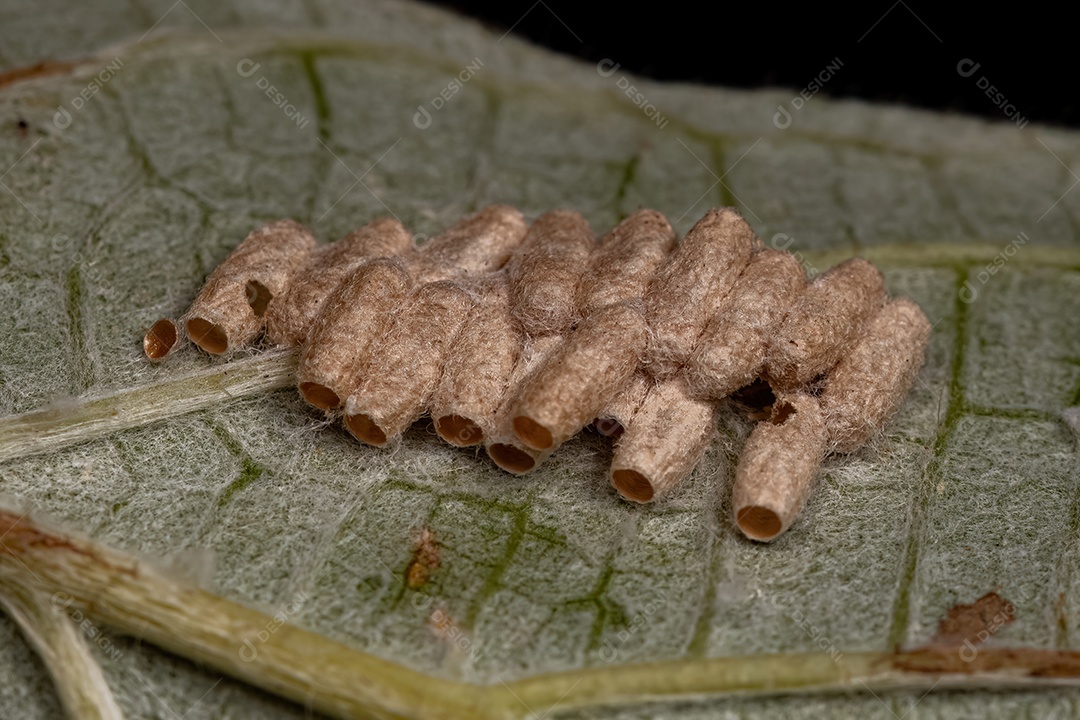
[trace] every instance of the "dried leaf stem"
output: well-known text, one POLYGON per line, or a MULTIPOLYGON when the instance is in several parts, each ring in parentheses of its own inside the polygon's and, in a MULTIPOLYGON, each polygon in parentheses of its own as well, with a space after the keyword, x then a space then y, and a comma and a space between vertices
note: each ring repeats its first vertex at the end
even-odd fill
POLYGON ((434 678, 286 623, 255 646, 260 632, 275 621, 270 616, 161 574, 149 564, 85 539, 56 531, 9 510, 0 510, 0 582, 9 594, 38 599, 63 592, 69 609, 75 608, 106 625, 334 717, 433 720, 468 717, 480 720, 515 720, 555 712, 679 700, 700 700, 727 695, 766 695, 942 689, 1080 687, 1080 652, 986 646, 971 657, 952 647, 928 647, 905 652, 774 654, 672 661, 606 667, 537 676, 512 682, 482 686, 434 678))
POLYGON ((4 583, 0 590, 0 607, 18 626, 26 639, 43 661, 54 681, 62 706, 69 717, 84 720, 122 720, 123 716, 102 673, 79 628, 65 612, 66 604, 55 602, 57 596, 13 583, 4 583))
POLYGON ((138 427, 157 421, 214 406, 224 401, 262 393, 295 385, 296 351, 269 351, 254 357, 217 365, 196 372, 173 376, 158 382, 105 394, 52 403, 38 410, 0 418, 0 462, 51 451, 104 436, 116 431, 138 427))

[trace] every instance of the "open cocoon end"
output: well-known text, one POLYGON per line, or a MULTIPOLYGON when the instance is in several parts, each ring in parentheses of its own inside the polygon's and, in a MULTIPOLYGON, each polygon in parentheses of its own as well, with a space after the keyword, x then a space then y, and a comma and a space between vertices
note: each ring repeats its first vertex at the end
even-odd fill
POLYGON ((789 527, 803 507, 825 455, 828 434, 819 402, 814 396, 802 392, 779 397, 773 406, 771 417, 757 425, 746 442, 738 462, 732 500, 734 519, 741 531, 750 539, 767 542, 775 539, 789 527))
POLYGON ((376 259, 362 265, 345 278, 326 301, 315 322, 301 353, 297 373, 298 390, 308 403, 323 410, 336 410, 359 386, 374 343, 380 339, 408 294, 411 282, 406 266, 400 259, 376 259))
POLYGON ((255 230, 213 271, 182 320, 188 338, 206 352, 219 355, 232 352, 255 341, 265 326, 265 315, 276 297, 285 291, 294 275, 304 264, 317 243, 308 229, 293 220, 279 220, 255 230))
POLYGON ((691 397, 683 377, 677 376, 659 381, 650 388, 639 408, 625 424, 625 428, 617 442, 609 474, 612 485, 625 499, 641 503, 649 502, 667 493, 690 474, 706 450, 714 432, 715 404, 691 397))

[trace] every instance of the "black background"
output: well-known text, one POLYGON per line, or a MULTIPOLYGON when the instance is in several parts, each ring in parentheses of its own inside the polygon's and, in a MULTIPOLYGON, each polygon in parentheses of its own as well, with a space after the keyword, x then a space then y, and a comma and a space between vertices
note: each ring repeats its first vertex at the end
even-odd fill
POLYGON ((625 4, 579 3, 551 0, 495 3, 476 0, 447 0, 436 3, 483 21, 499 33, 509 30, 528 41, 593 62, 609 57, 627 70, 651 78, 750 88, 781 87, 799 91, 837 57, 844 65, 824 86, 827 94, 973 114, 1011 122, 976 83, 983 76, 999 90, 1020 116, 1032 122, 1080 126, 1080 110, 1074 97, 1078 26, 1069 16, 1035 4, 1009 5, 1007 11, 991 10, 988 6, 932 4, 923 0, 856 3, 849 9, 817 3, 784 5, 775 3, 713 4, 704 9, 679 1, 657 3, 645 11, 629 10, 625 4), (965 57, 981 65, 971 77, 961 77, 956 67, 965 57))

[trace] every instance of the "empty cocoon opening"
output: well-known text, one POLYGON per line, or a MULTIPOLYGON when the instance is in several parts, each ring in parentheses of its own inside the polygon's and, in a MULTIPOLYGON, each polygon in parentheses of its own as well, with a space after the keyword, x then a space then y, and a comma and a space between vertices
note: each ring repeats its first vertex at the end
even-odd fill
POLYGON ((328 297, 316 319, 301 353, 297 373, 298 388, 307 402, 323 410, 336 409, 356 390, 363 378, 362 373, 368 361, 372 344, 381 336, 392 320, 396 311, 407 296, 411 282, 405 262, 396 258, 383 258, 369 261, 353 271, 328 297))
POLYGON ((647 353, 647 363, 651 371, 664 375, 670 374, 686 363, 699 337, 759 244, 750 226, 734 208, 710 209, 679 243, 667 261, 658 269, 645 294, 646 316, 653 335, 647 353))
POLYGON ((580 317, 577 305, 577 289, 586 270, 595 241, 588 223, 580 213, 569 211, 551 211, 540 216, 529 229, 524 241, 512 257, 507 266, 511 297, 511 310, 528 336, 552 335, 563 332, 574 324, 580 317))
POLYGON ((373 346, 360 387, 349 396, 345 405, 345 425, 354 436, 368 444, 381 445, 398 436, 424 413, 431 394, 439 380, 451 346, 476 299, 474 294, 456 281, 434 281, 415 290, 399 311, 383 338, 373 346))
POLYGON ((294 347, 302 345, 322 306, 333 290, 355 269, 372 258, 395 256, 406 252, 411 248, 412 236, 397 219, 381 217, 331 244, 318 247, 298 271, 286 289, 268 309, 266 316, 266 334, 269 341, 277 346, 294 347))
POLYGON ((624 499, 642 503, 651 501, 670 491, 690 474, 706 450, 714 432, 715 404, 692 397, 682 376, 676 375, 669 378, 658 380, 649 390, 640 406, 625 425, 624 431, 616 444, 609 475, 611 483, 624 499))
POLYGON ((511 410, 515 435, 522 443, 536 450, 549 450, 559 446, 586 425, 608 404, 637 368, 648 331, 639 302, 626 302, 607 306, 594 312, 575 328, 521 388, 511 410))
POLYGON ((832 450, 842 453, 854 452, 882 428, 902 403, 923 365, 931 328, 929 320, 917 304, 906 298, 898 298, 890 301, 873 317, 864 333, 828 374, 820 398, 825 414, 832 450))
POLYGON ((602 238, 593 255, 588 272, 582 280, 579 290, 579 311, 584 318, 593 312, 608 305, 642 297, 649 282, 671 252, 676 236, 671 226, 662 214, 654 210, 642 209, 633 213, 602 238))
POLYGON ((714 399, 722 398, 752 382, 762 371, 771 339, 776 329, 806 286, 806 278, 802 266, 792 254, 774 249, 762 249, 753 255, 731 290, 721 303, 699 339, 686 367, 687 377, 695 394, 714 399))
POLYGON ((504 397, 524 342, 522 334, 509 309, 509 292, 505 274, 500 272, 480 282, 477 287, 479 300, 469 313, 456 339, 450 348, 442 375, 431 397, 429 408, 437 432, 445 441, 458 446, 478 445, 493 432, 497 412, 504 397))
POLYGON ((224 354, 246 346, 256 339, 265 326, 265 315, 272 303, 288 286, 293 276, 317 245, 314 237, 306 227, 292 220, 279 220, 255 230, 212 272, 183 319, 184 328, 190 340, 210 354, 224 354))
POLYGON ((811 282, 791 309, 774 336, 769 348, 766 369, 770 382, 776 387, 790 389, 810 382, 828 370, 849 352, 871 318, 885 302, 886 296, 883 277, 878 269, 862 258, 852 258, 833 267, 811 282))
POLYGON ((418 284, 444 279, 467 277, 485 274, 499 269, 507 262, 515 248, 524 240, 527 230, 527 223, 519 210, 503 205, 491 205, 458 221, 450 228, 424 244, 412 258, 413 274, 418 284))
POLYGON ((516 363, 495 417, 493 430, 485 439, 485 447, 489 456, 500 468, 516 474, 524 474, 538 467, 550 454, 551 450, 538 450, 529 447, 517 439, 513 429, 512 418, 513 401, 519 393, 520 389, 557 349, 563 340, 556 334, 542 337, 527 339, 516 363))
POLYGON ((824 417, 817 398, 806 393, 795 393, 777 398, 770 418, 757 424, 748 439, 738 460, 732 500, 734 519, 741 531, 750 539, 767 542, 776 538, 790 526, 804 505, 825 454, 827 439, 824 417))
POLYGON ((158 362, 164 359, 176 349, 180 335, 179 325, 171 318, 161 318, 145 333, 143 345, 144 351, 147 358, 154 362, 158 362))

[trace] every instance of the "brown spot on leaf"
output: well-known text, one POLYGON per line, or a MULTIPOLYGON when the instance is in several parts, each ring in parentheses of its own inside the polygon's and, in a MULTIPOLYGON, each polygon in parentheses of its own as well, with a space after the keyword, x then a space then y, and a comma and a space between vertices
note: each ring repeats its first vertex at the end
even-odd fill
POLYGON ((409 589, 416 590, 426 584, 431 573, 440 565, 439 550, 433 531, 425 526, 421 530, 414 544, 413 556, 405 572, 406 585, 409 589))
POLYGON ((1013 605, 992 591, 980 597, 970 604, 958 604, 951 608, 940 622, 936 634, 929 645, 960 646, 969 643, 976 645, 984 643, 1003 626, 1012 623, 1015 618, 1015 609, 1013 605))

